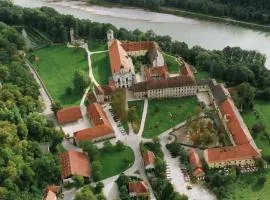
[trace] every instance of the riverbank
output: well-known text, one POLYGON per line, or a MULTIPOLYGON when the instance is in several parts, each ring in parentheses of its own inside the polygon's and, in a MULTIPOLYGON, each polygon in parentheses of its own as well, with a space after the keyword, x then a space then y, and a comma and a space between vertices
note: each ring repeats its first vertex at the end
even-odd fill
POLYGON ((236 20, 229 18, 219 17, 188 11, 173 8, 167 7, 160 7, 159 10, 148 9, 143 7, 124 5, 126 4, 115 3, 104 1, 105 0, 94 1, 90 3, 89 2, 88 0, 81 0, 85 2, 86 2, 90 5, 96 5, 108 8, 114 8, 112 7, 123 8, 131 9, 134 8, 139 8, 148 11, 157 12, 165 14, 170 14, 182 17, 186 17, 199 20, 205 20, 215 22, 220 22, 238 26, 255 30, 258 30, 270 32, 270 26, 263 25, 254 23, 236 20))

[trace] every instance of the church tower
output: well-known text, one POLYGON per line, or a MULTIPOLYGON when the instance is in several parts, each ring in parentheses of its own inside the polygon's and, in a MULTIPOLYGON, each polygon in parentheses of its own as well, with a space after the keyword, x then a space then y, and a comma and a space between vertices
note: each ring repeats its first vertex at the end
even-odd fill
POLYGON ((114 33, 112 29, 109 29, 107 32, 107 38, 108 46, 109 48, 112 43, 114 39, 114 33))

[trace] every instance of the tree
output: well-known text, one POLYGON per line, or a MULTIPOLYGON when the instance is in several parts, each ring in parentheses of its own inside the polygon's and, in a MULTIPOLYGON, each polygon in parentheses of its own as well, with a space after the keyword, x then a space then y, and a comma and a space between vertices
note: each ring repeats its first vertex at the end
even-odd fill
POLYGON ((73 78, 73 83, 75 91, 81 92, 86 88, 88 87, 90 83, 90 79, 88 75, 83 71, 79 70, 81 71, 76 71, 73 78))
POLYGON ((101 193, 103 188, 104 188, 104 184, 102 182, 98 182, 96 185, 95 190, 96 195, 97 194, 101 193))
POLYGON ((103 147, 102 150, 106 152, 108 152, 112 150, 112 146, 113 147, 111 142, 109 141, 111 140, 107 140, 103 143, 103 147))
POLYGON ((257 181, 257 183, 259 186, 263 186, 267 180, 268 179, 264 176, 260 176, 257 181))
POLYGON ((90 188, 88 187, 84 187, 81 191, 76 193, 75 196, 74 200, 97 200, 97 199, 90 188))
POLYGON ((82 151, 87 152, 89 159, 91 162, 95 160, 98 160, 100 155, 100 153, 97 147, 94 145, 93 144, 91 141, 84 141, 80 143, 79 146, 84 150, 82 151))
POLYGON ((156 157, 155 160, 155 173, 157 177, 159 177, 164 178, 165 176, 166 169, 166 165, 165 161, 158 157, 156 157))
POLYGON ((125 149, 125 147, 124 143, 119 140, 116 142, 116 147, 117 151, 121 151, 125 149))
POLYGON ((73 182, 74 180, 74 185, 78 188, 83 186, 84 184, 84 177, 79 175, 76 175, 72 176, 72 178, 73 182))
POLYGON ((136 121, 138 117, 136 112, 136 108, 135 107, 131 107, 128 111, 128 121, 132 122, 136 121))
POLYGON ((122 89, 116 89, 116 91, 112 94, 111 99, 111 104, 112 108, 118 117, 123 120, 126 120, 127 113, 126 108, 126 103, 125 105, 126 99, 126 95, 124 90, 122 89))
POLYGON ((255 91, 254 87, 253 87, 248 83, 244 82, 237 87, 237 91, 236 95, 233 95, 236 101, 237 107, 242 110, 245 111, 251 110, 253 107, 255 95, 255 91))
POLYGON ((102 166, 101 165, 99 161, 95 161, 93 162, 92 163, 92 176, 94 181, 96 181, 100 180, 102 174, 101 173, 102 166))
POLYGON ((62 104, 58 101, 53 101, 51 108, 52 111, 56 114, 59 110, 63 108, 62 104))

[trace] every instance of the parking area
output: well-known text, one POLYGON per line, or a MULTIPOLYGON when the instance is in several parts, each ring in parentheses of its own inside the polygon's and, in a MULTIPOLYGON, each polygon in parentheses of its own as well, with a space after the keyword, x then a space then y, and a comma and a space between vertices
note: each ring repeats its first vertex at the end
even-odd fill
POLYGON ((122 139, 127 136, 127 134, 124 129, 119 119, 114 113, 110 105, 109 104, 105 104, 104 106, 103 104, 103 109, 111 124, 113 128, 117 139, 121 139, 122 137, 122 139))

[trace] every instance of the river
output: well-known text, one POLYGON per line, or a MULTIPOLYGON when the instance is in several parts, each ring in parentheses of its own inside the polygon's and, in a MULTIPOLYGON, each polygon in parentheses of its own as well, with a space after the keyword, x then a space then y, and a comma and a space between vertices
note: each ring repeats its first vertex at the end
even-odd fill
POLYGON ((89 19, 93 21, 105 23, 110 23, 118 27, 123 27, 130 30, 133 30, 137 28, 142 31, 146 31, 151 29, 156 33, 160 35, 170 35, 172 39, 186 42, 190 46, 199 45, 207 49, 222 49, 227 46, 238 46, 244 49, 252 50, 256 50, 267 55, 266 67, 270 70, 270 34, 266 32, 253 30, 223 23, 211 22, 203 20, 192 19, 184 17, 180 17, 172 15, 146 11, 145 10, 130 8, 108 8, 97 6, 89 6, 81 2, 75 1, 68 1, 64 0, 60 2, 50 2, 43 0, 13 0, 14 4, 25 7, 37 7, 46 6, 55 8, 59 12, 65 14, 71 14, 76 17, 82 19, 89 19))

